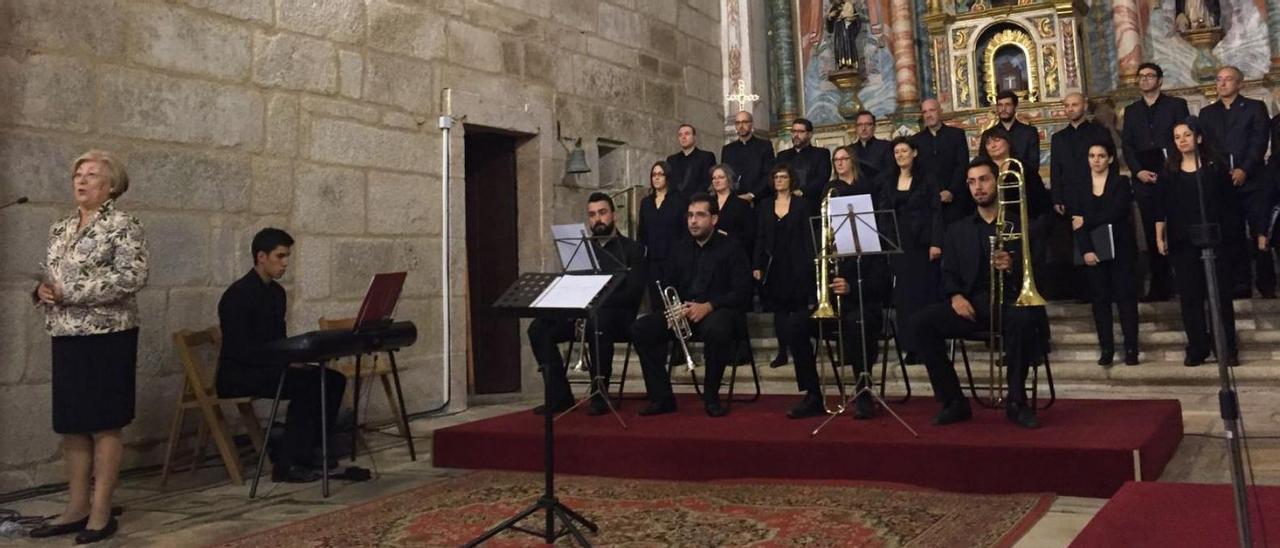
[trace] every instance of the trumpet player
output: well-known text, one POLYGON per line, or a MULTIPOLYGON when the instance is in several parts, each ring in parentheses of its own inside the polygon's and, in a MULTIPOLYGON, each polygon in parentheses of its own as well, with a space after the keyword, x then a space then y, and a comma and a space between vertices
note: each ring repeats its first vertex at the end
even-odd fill
MULTIPOLYGON (((970 163, 966 175, 967 188, 977 205, 975 212, 952 223, 945 232, 942 262, 942 282, 945 301, 926 307, 914 316, 913 327, 920 345, 935 397, 944 406, 932 421, 937 426, 969 420, 972 415, 970 406, 962 391, 959 379, 946 351, 946 342, 952 338, 965 336, 989 328, 991 317, 991 267, 1005 273, 1006 280, 1021 280, 1020 260, 1015 260, 1008 251, 997 248, 993 253, 989 240, 1000 232, 995 223, 1000 205, 997 195, 998 168, 991 160, 979 157, 970 163)), ((1035 325, 1037 307, 1013 307, 1020 284, 1006 282, 1001 324, 1007 367, 1008 394, 1006 400, 1006 417, 1023 428, 1037 428, 1039 423, 1034 410, 1026 405, 1024 379, 1039 339, 1035 325)))
MULTIPOLYGON (((686 223, 690 237, 674 244, 669 258, 667 283, 674 288, 683 304, 678 303, 693 335, 701 337, 705 348, 705 367, 702 390, 706 414, 712 417, 722 417, 728 412, 720 403, 718 394, 724 368, 734 356, 737 343, 747 337, 746 311, 750 308, 753 287, 747 254, 737 240, 717 232, 718 205, 714 197, 699 191, 688 200, 686 223)), ((667 351, 676 339, 662 310, 637 318, 631 330, 632 340, 641 363, 650 405, 639 412, 642 417, 674 412, 676 407, 667 366, 667 351)))
MULTIPOLYGON (((611 374, 615 341, 623 339, 635 317, 648 278, 644 270, 644 248, 616 230, 614 202, 608 194, 597 192, 588 197, 586 223, 594 239, 590 241, 604 271, 617 269, 619 261, 628 269, 622 286, 611 293, 596 313, 595 319, 586 321, 583 337, 591 351, 591 358, 587 360, 593 378, 603 378, 603 388, 607 387, 611 374)), ((538 363, 545 371, 551 397, 547 403, 534 409, 534 414, 544 414, 550 405, 550 412, 557 413, 572 407, 574 400, 567 377, 566 368, 557 345, 577 338, 573 319, 555 318, 539 318, 530 323, 527 333, 532 351, 538 363)), ((605 395, 595 392, 587 414, 594 416, 608 413, 605 395)))

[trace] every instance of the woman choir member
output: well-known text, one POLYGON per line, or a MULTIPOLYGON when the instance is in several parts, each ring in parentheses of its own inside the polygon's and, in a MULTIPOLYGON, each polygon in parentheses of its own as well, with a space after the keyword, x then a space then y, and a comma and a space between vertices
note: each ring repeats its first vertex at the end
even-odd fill
MULTIPOLYGON (((891 256, 890 260, 895 279, 894 288, 894 305, 897 312, 897 323, 901 326, 909 325, 912 313, 941 299, 939 261, 941 250, 933 243, 935 218, 940 212, 939 190, 935 181, 929 179, 916 161, 918 151, 913 141, 906 137, 897 137, 891 143, 895 165, 884 174, 880 183, 879 208, 896 211, 895 215, 902 253, 891 256)), ((918 348, 912 330, 902 329, 897 332, 897 342, 906 354, 908 363, 919 363, 918 348)), ((882 230, 893 230, 888 226, 882 226, 882 230)))
POLYGON ((716 229, 737 239, 749 253, 753 248, 755 232, 755 215, 750 203, 738 197, 733 190, 733 181, 737 178, 733 168, 727 164, 719 164, 712 168, 711 187, 714 198, 718 201, 719 212, 716 229))
POLYGON ((1158 253, 1169 256, 1181 305, 1181 313, 1188 343, 1184 366, 1197 366, 1203 364, 1211 350, 1211 337, 1205 314, 1208 290, 1200 250, 1211 245, 1215 252, 1221 317, 1226 336, 1227 360, 1231 366, 1238 362, 1237 344, 1233 309, 1220 234, 1212 242, 1201 225, 1216 224, 1220 227, 1227 224, 1233 189, 1227 167, 1216 154, 1203 143, 1203 136, 1197 119, 1191 117, 1173 127, 1174 144, 1178 154, 1171 155, 1157 186, 1161 211, 1157 213, 1155 228, 1158 253))
MULTIPOLYGON (((669 285, 666 264, 672 244, 680 238, 687 237, 688 231, 686 225, 687 201, 677 192, 672 192, 668 180, 669 166, 665 161, 657 161, 652 166, 650 172, 651 192, 641 200, 636 237, 637 241, 645 246, 649 272, 653 281, 663 282, 664 286, 669 285)), ((662 310, 661 301, 657 294, 657 286, 653 285, 651 294, 654 310, 662 310)))
POLYGON ((772 169, 769 176, 775 192, 756 204, 758 233, 753 254, 753 276, 761 285, 761 301, 765 310, 773 314, 775 334, 778 342, 779 355, 771 364, 771 368, 787 364, 787 350, 792 339, 789 326, 798 322, 797 315, 808 317, 810 303, 815 301, 814 254, 809 219, 811 205, 804 197, 793 195, 798 183, 788 166, 781 164, 772 169))
POLYGON ((1133 195, 1129 178, 1114 172, 1111 167, 1115 159, 1115 147, 1109 141, 1090 145, 1087 156, 1091 174, 1091 186, 1089 195, 1076 197, 1078 210, 1073 213, 1072 226, 1077 250, 1082 256, 1092 296, 1092 311, 1101 351, 1098 365, 1112 366, 1115 349, 1113 327, 1112 304, 1117 305, 1124 341, 1124 364, 1139 365, 1137 299, 1134 272, 1137 250, 1136 239, 1132 219, 1133 195), (1101 227, 1109 227, 1113 259, 1101 259, 1095 246, 1093 232, 1106 229, 1101 227))

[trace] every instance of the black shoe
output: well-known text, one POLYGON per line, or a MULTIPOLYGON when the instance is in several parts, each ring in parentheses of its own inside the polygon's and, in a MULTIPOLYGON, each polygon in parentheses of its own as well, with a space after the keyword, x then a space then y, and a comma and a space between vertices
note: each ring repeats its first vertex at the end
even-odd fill
POLYGON ((787 417, 794 419, 806 418, 825 414, 821 396, 814 394, 807 394, 804 399, 799 402, 787 412, 787 417))
POLYGON ((903 358, 905 365, 919 365, 923 363, 923 360, 918 353, 914 352, 907 352, 903 358))
POLYGON ((79 532, 85 529, 89 519, 87 515, 86 517, 80 520, 61 524, 45 525, 40 526, 33 529, 28 533, 31 538, 45 538, 79 532))
POLYGON ((718 402, 709 402, 704 405, 706 413, 709 417, 716 418, 723 417, 727 415, 729 411, 718 402))
POLYGON ((1151 291, 1145 296, 1139 299, 1140 302, 1147 303, 1168 301, 1171 297, 1170 293, 1166 291, 1151 291))
POLYGON ((273 482, 280 483, 308 483, 320 480, 322 476, 322 472, 301 466, 295 465, 287 467, 281 466, 273 466, 271 478, 273 482))
POLYGON ((1139 365, 1139 351, 1135 350, 1125 351, 1124 364, 1127 366, 1135 366, 1139 365))
POLYGON ((1231 294, 1233 300, 1250 299, 1252 296, 1252 291, 1249 287, 1245 286, 1246 287, 1237 287, 1232 290, 1231 294))
POLYGON ((1114 351, 1103 351, 1098 359, 1097 364, 1101 366, 1108 367, 1112 366, 1114 362, 1114 351))
POLYGON ((603 415, 609 412, 609 407, 605 399, 601 398, 593 398, 589 406, 587 413, 590 416, 598 416, 603 415))
POLYGON ((932 419, 932 424, 941 426, 966 421, 972 419, 972 412, 968 401, 964 399, 958 399, 945 404, 942 410, 932 419))
MULTIPOLYGON (((552 414, 557 414, 566 411, 572 407, 573 401, 567 402, 557 402, 551 406, 551 410, 552 414)), ((547 405, 538 405, 532 410, 533 414, 541 416, 547 413, 547 405)))
POLYGON ((1275 289, 1271 289, 1269 290, 1260 290, 1260 294, 1261 298, 1266 299, 1277 299, 1277 294, 1275 289))
POLYGON ((676 404, 674 398, 667 398, 662 400, 650 403, 650 405, 638 412, 638 416, 651 416, 676 412, 676 404))
POLYGON ((1006 407, 1006 417, 1015 424, 1023 428, 1032 429, 1039 428, 1040 424, 1037 417, 1034 409, 1022 403, 1011 402, 1006 407))
POLYGON ((1201 365, 1204 363, 1209 353, 1194 352, 1192 351, 1187 351, 1183 365, 1189 367, 1193 367, 1201 365))
POLYGON ((789 364, 789 356, 785 353, 780 353, 770 362, 769 367, 772 368, 778 368, 789 364))
POLYGON ((1238 351, 1230 352, 1227 358, 1226 365, 1229 367, 1234 367, 1238 366, 1240 362, 1239 357, 1238 351))
POLYGON ((106 539, 114 535, 118 529, 118 521, 112 516, 104 528, 96 530, 86 528, 79 532, 75 538, 76 545, 95 543, 106 539))
POLYGON ((869 393, 862 393, 855 400, 854 418, 858 420, 865 420, 873 418, 875 409, 874 402, 869 393))

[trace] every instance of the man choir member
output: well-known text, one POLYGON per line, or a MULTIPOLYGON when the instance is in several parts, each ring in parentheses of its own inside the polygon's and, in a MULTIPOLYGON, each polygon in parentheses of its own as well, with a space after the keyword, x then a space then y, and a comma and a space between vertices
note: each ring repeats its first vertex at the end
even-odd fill
POLYGON ((888 170, 894 167, 893 154, 889 142, 875 137, 876 118, 871 112, 864 110, 857 113, 855 120, 856 134, 857 138, 852 145, 856 167, 863 177, 869 180, 874 180, 881 176, 888 170))
MULTIPOLYGON (((723 417, 728 411, 720 404, 719 390, 725 367, 733 357, 738 342, 747 336, 746 312, 750 309, 753 286, 747 254, 739 242, 716 231, 718 208, 714 198, 705 193, 697 193, 690 198, 687 210, 687 227, 690 238, 675 243, 669 262, 670 282, 683 302, 682 311, 694 334, 701 337, 705 348, 703 396, 705 411, 710 417, 723 417)), ((676 404, 667 367, 667 350, 674 338, 661 309, 636 319, 631 331, 632 339, 641 363, 650 405, 638 413, 643 416, 675 412, 676 404)))
POLYGON ((711 169, 717 162, 714 153, 699 149, 697 145, 697 130, 691 124, 681 124, 677 131, 677 138, 681 150, 667 157, 667 163, 670 168, 667 178, 670 185, 677 193, 686 198, 696 193, 709 191, 711 169))
POLYGON ((1109 143, 1114 147, 1110 133, 1098 123, 1085 119, 1087 104, 1084 96, 1077 92, 1071 92, 1062 100, 1068 124, 1052 135, 1050 152, 1050 188, 1054 210, 1060 215, 1069 215, 1073 200, 1087 198, 1085 194, 1090 188, 1090 165, 1088 157, 1090 147, 1095 144, 1109 143))
POLYGON ((748 111, 739 111, 735 116, 734 124, 737 138, 724 145, 721 152, 721 161, 731 166, 738 176, 738 180, 733 182, 738 196, 753 204, 772 192, 771 182, 767 180, 767 173, 775 162, 775 155, 771 142, 754 136, 753 117, 748 111))
POLYGON ((286 337, 286 292, 277 281, 286 273, 294 240, 283 230, 268 227, 255 234, 251 246, 254 268, 229 286, 220 299, 218 312, 222 341, 215 381, 218 394, 223 397, 255 396, 274 399, 282 372, 285 376, 280 399, 289 400, 283 440, 272 448, 272 481, 298 483, 320 480, 319 463, 312 462, 312 457, 321 440, 321 402, 319 398, 321 375, 325 375, 327 424, 332 427, 342 400, 346 379, 343 375, 330 369, 311 367, 295 368, 286 363, 275 362, 264 352, 264 345, 286 337))
MULTIPOLYGON (((591 351, 590 363, 592 378, 602 378, 600 390, 593 394, 588 414, 594 416, 608 412, 607 389, 611 374, 615 340, 624 340, 636 315, 648 278, 645 272, 644 248, 616 230, 614 203, 608 194, 596 192, 588 197, 586 223, 593 238, 590 242, 602 271, 609 273, 625 273, 624 283, 613 291, 596 311, 596 316, 585 323, 586 342, 591 351)), ((560 318, 537 318, 529 325, 528 334, 531 348, 539 366, 543 368, 550 395, 547 403, 534 409, 536 414, 561 412, 571 407, 574 400, 557 344, 575 339, 575 320, 560 318)))
POLYGON ((967 184, 978 207, 971 215, 952 224, 945 230, 942 263, 942 288, 947 301, 928 306, 918 313, 912 327, 916 333, 936 399, 944 406, 933 420, 934 425, 943 425, 969 420, 972 413, 946 349, 947 340, 987 329, 990 321, 990 265, 1005 273, 1005 305, 1001 313, 1008 385, 1006 400, 1006 418, 1025 429, 1039 427, 1035 410, 1027 405, 1024 382, 1030 364, 1041 352, 1036 328, 1035 307, 1013 307, 1020 286, 1021 272, 1020 262, 1004 249, 997 249, 992 257, 989 241, 998 231, 994 224, 999 206, 996 187, 997 167, 990 159, 979 157, 971 162, 967 171, 967 184))
POLYGON ((1125 108, 1121 138, 1124 158, 1134 176, 1134 195, 1139 207, 1143 235, 1148 255, 1149 287, 1142 301, 1165 301, 1171 296, 1171 283, 1168 259, 1156 251, 1154 222, 1157 214, 1157 185, 1159 174, 1163 172, 1165 159, 1174 155, 1172 131, 1174 124, 1187 118, 1189 111, 1186 100, 1161 93, 1163 72, 1161 66, 1147 61, 1138 67, 1138 86, 1143 96, 1125 108))
POLYGON ((809 119, 797 118, 791 126, 793 148, 780 152, 777 156, 777 161, 788 165, 799 181, 800 195, 806 197, 813 206, 821 199, 820 194, 831 176, 831 157, 827 148, 811 146, 813 126, 809 119))
POLYGON ((1012 156, 1023 164, 1026 173, 1039 172, 1041 156, 1040 151, 1040 138, 1037 129, 1033 126, 1023 122, 1016 117, 1019 98, 1013 91, 1007 90, 997 93, 996 110, 999 126, 1004 128, 1007 132, 1012 156))
POLYGON ((1216 86, 1219 99, 1202 109, 1198 115, 1206 143, 1221 155, 1227 166, 1234 189, 1234 202, 1222 228, 1227 263, 1240 266, 1233 269, 1234 279, 1222 280, 1231 286, 1234 298, 1247 298, 1251 296, 1251 265, 1256 263, 1256 285, 1263 298, 1274 298, 1276 286, 1274 267, 1266 238, 1272 194, 1271 186, 1275 183, 1266 180, 1263 160, 1267 150, 1269 117, 1266 105, 1261 101, 1238 95, 1244 79, 1241 70, 1231 65, 1217 70, 1216 86), (1245 238, 1246 228, 1252 239, 1245 238))
POLYGON ((930 97, 921 103, 922 120, 924 128, 913 136, 912 140, 918 152, 918 160, 924 169, 924 175, 938 185, 943 220, 948 223, 966 216, 973 211, 974 204, 965 183, 965 169, 970 156, 965 131, 942 123, 940 103, 935 99, 930 97))

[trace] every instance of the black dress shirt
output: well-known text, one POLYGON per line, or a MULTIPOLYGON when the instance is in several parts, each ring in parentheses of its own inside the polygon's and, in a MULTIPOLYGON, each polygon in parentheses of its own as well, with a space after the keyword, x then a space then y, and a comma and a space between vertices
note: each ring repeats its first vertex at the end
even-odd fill
POLYGON ((832 173, 831 153, 825 148, 808 145, 800 149, 793 148, 782 151, 777 156, 777 162, 786 164, 793 170, 798 182, 798 187, 810 201, 815 202, 822 200, 819 195, 832 173))
POLYGON ((619 270, 620 266, 628 269, 622 284, 609 295, 602 304, 603 308, 615 309, 628 312, 633 318, 637 310, 648 280, 645 262, 645 250, 640 244, 619 233, 602 244, 592 239, 592 245, 596 246, 596 253, 601 269, 606 272, 619 270))
POLYGON ((1269 117, 1266 105, 1261 101, 1238 95, 1228 109, 1220 99, 1200 110, 1199 117, 1205 141, 1215 150, 1219 152, 1228 169, 1243 169, 1247 177, 1245 186, 1261 181, 1263 162, 1268 146, 1269 132, 1269 117))
POLYGON ((855 159, 862 178, 875 179, 883 176, 885 172, 897 166, 893 158, 892 147, 888 141, 873 137, 865 143, 860 140, 855 140, 853 147, 855 151, 855 159))
POLYGON ((643 198, 640 205, 637 232, 637 241, 645 247, 649 260, 666 260, 674 243, 688 236, 686 220, 688 206, 686 198, 674 192, 668 192, 661 207, 657 207, 655 197, 651 194, 643 198))
POLYGON ((1091 175, 1085 182, 1089 185, 1086 195, 1080 197, 1076 208, 1071 214, 1083 216, 1083 224, 1081 229, 1072 232, 1078 249, 1081 254, 1095 251, 1091 232, 1098 227, 1108 224, 1112 225, 1116 257, 1126 256, 1133 257, 1137 254, 1136 236, 1132 221, 1133 190, 1129 178, 1112 172, 1106 180, 1102 195, 1093 195, 1091 175))
POLYGON ((736 193, 752 193, 757 201, 767 194, 771 194, 772 187, 767 175, 775 162, 775 155, 772 144, 766 140, 752 136, 746 142, 736 139, 724 145, 721 152, 721 160, 733 168, 739 178, 734 185, 736 193))
POLYGON ((265 344, 285 338, 286 334, 286 294, 284 288, 274 281, 263 282, 255 270, 250 270, 247 274, 229 286, 220 299, 218 307, 219 323, 222 335, 222 343, 219 358, 219 372, 236 369, 281 366, 285 364, 267 360, 262 350, 265 344))
POLYGON ((717 164, 715 155, 711 152, 702 150, 695 147, 687 154, 681 151, 667 157, 667 162, 672 172, 667 175, 669 187, 687 199, 695 193, 709 191, 711 176, 711 169, 717 164))
MULTIPOLYGON (((1009 137, 1011 155, 1022 163, 1028 173, 1039 171, 1041 158, 1040 145, 1040 139, 1038 131, 1034 126, 1024 123, 1015 118, 1013 122, 1007 129, 1009 137)), ((980 154, 986 152, 979 150, 980 154)))
POLYGON ((1091 190, 1091 172, 1088 162, 1088 150, 1092 145, 1106 143, 1114 145, 1110 132, 1094 121, 1085 121, 1078 126, 1067 125, 1051 136, 1050 175, 1052 202, 1056 205, 1065 205, 1070 212, 1082 207, 1079 201, 1087 200, 1091 190))
MULTIPOLYGON (((1124 111, 1121 138, 1124 158, 1134 176, 1141 170, 1148 170, 1158 174, 1164 171, 1163 161, 1166 156, 1175 154, 1172 133, 1174 125, 1188 118, 1189 112, 1186 99, 1160 94, 1150 106, 1141 98, 1127 106, 1124 111), (1141 162, 1144 157, 1154 159, 1147 162, 1141 162)), ((1139 184, 1139 192, 1145 192, 1149 185, 1139 184)))
MULTIPOLYGON (((988 223, 976 209, 971 215, 949 225, 946 230, 942 266, 943 293, 948 299, 956 294, 963 295, 975 307, 987 306, 990 293, 990 237, 997 235, 994 223, 988 223)), ((1011 269, 1005 273, 1005 290, 1006 302, 1012 302, 1009 298, 1015 298, 1020 289, 1021 271, 1021 262, 1015 254, 1011 269)), ((1009 219, 1017 229, 1017 219, 1009 219)))
POLYGON ((1204 217, 1202 222, 1201 207, 1201 193, 1197 187, 1197 176, 1195 172, 1189 173, 1177 168, 1161 174, 1156 188, 1159 195, 1159 210, 1156 215, 1156 220, 1166 222, 1166 237, 1170 246, 1191 241, 1190 226, 1200 224, 1205 221, 1223 226, 1225 217, 1233 214, 1229 205, 1233 203, 1233 188, 1227 166, 1215 159, 1204 162, 1200 172, 1200 182, 1203 186, 1204 217))
POLYGON ((975 204, 969 192, 966 181, 966 173, 969 160, 969 150, 964 130, 943 124, 936 134, 926 128, 911 137, 918 150, 917 162, 922 166, 924 175, 938 185, 939 190, 948 190, 953 196, 951 203, 942 205, 944 220, 950 222, 966 216, 974 210, 975 204))
POLYGON ((714 309, 728 309, 745 312, 750 309, 753 290, 753 283, 746 251, 737 240, 714 232, 701 246, 690 237, 678 242, 672 250, 670 269, 674 277, 673 284, 682 300, 689 302, 701 302, 710 303, 714 309))

